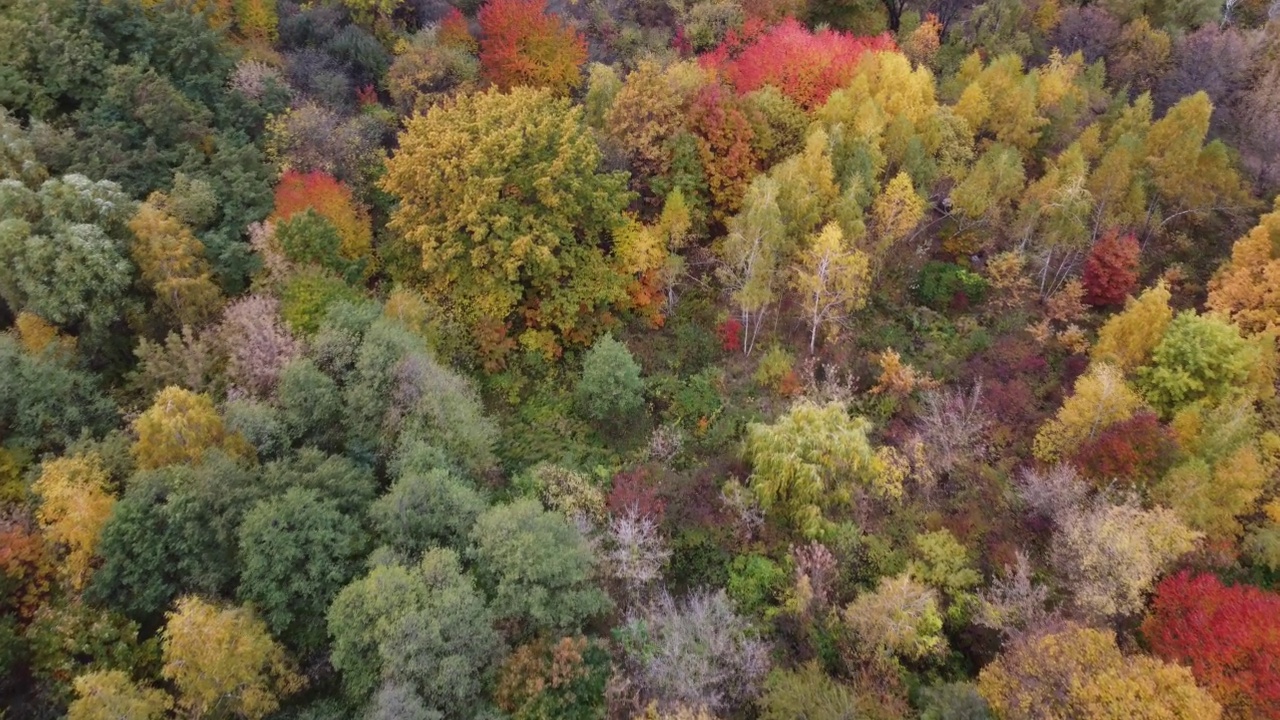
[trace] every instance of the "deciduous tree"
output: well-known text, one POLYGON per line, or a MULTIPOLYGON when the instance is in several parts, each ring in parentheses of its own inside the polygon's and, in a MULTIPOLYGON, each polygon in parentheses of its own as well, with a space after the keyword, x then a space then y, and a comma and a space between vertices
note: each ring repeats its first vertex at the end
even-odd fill
POLYGON ((831 332, 844 318, 864 305, 870 289, 869 261, 866 255, 855 248, 836 223, 828 223, 810 242, 809 246, 802 251, 793 278, 793 286, 802 296, 802 307, 810 326, 810 354, 814 352, 819 328, 824 328, 831 332))
POLYGON ((158 393, 154 403, 134 421, 133 427, 138 437, 131 450, 140 469, 153 469, 173 464, 199 462, 204 453, 213 448, 238 445, 236 437, 228 435, 221 417, 209 397, 171 386, 158 393))
POLYGON ((1208 574, 1196 575, 1184 571, 1165 580, 1158 586, 1142 631, 1153 652, 1166 660, 1189 667, 1196 680, 1224 707, 1226 717, 1245 719, 1270 717, 1280 713, 1280 672, 1272 661, 1280 649, 1280 627, 1280 596, 1245 585, 1226 586, 1217 577, 1208 574))
POLYGON ((1178 720, 1215 720, 1222 716, 1222 707, 1207 693, 1196 686, 1191 674, 1184 668, 1139 655, 1127 657, 1120 652, 1111 633, 1077 626, 1069 626, 1056 632, 1023 638, 980 672, 978 690, 987 701, 996 717, 1006 720, 1028 720, 1055 717, 1160 717, 1178 720))
POLYGON ((115 501, 107 487, 109 479, 98 456, 90 454, 66 457, 44 463, 40 476, 32 486, 32 491, 42 500, 37 515, 50 541, 65 545, 69 549, 65 561, 72 588, 77 591, 83 589, 91 569, 91 563, 102 529, 111 513, 115 501))
POLYGON ((1231 257, 1219 270, 1211 282, 1207 305, 1209 309, 1226 317, 1246 334, 1253 334, 1280 327, 1280 241, 1280 203, 1273 211, 1262 216, 1257 225, 1233 245, 1231 257))
POLYGON ((164 676, 177 689, 177 706, 197 717, 218 713, 226 713, 251 720, 262 719, 279 708, 280 700, 304 687, 305 680, 295 672, 283 648, 272 639, 262 621, 249 609, 233 607, 224 609, 195 597, 185 597, 178 601, 163 631, 164 676))
POLYGON ((1051 462, 1074 450, 1082 443, 1090 440, 1110 425, 1129 419, 1143 404, 1142 399, 1127 383, 1122 372, 1114 366, 1106 363, 1093 363, 1087 374, 1077 379, 1073 394, 1067 398, 1053 419, 1047 422, 1036 435, 1034 453, 1042 462, 1051 462))
POLYGON ((143 280, 150 286, 165 309, 179 324, 199 326, 216 314, 223 301, 221 290, 212 280, 212 269, 205 257, 205 248, 188 227, 164 210, 165 198, 154 194, 148 201, 139 205, 137 213, 129 220, 129 228, 135 237, 130 249, 131 257, 138 267, 143 280))
POLYGON ((1096 307, 1122 305, 1137 286, 1137 268, 1139 256, 1139 245, 1134 235, 1122 235, 1112 230, 1094 244, 1086 260, 1082 277, 1082 282, 1086 291, 1085 301, 1096 307))
POLYGON ((565 25, 562 18, 547 11, 546 0, 488 0, 476 16, 481 29, 480 60, 484 77, 504 91, 519 86, 547 88, 557 95, 566 95, 582 83, 581 67, 587 56, 586 42, 576 31, 565 25))
POLYGON ((172 700, 165 692, 136 684, 129 677, 127 673, 117 670, 87 673, 74 679, 74 686, 77 697, 68 708, 67 720, 115 720, 125 718, 132 720, 163 720, 172 706, 172 700))
POLYGON ((1162 282, 1146 290, 1135 300, 1131 299, 1126 301, 1124 310, 1110 317, 1099 331, 1098 338, 1091 350, 1091 356, 1094 363, 1107 362, 1122 370, 1131 371, 1147 363, 1152 352, 1161 341, 1174 315, 1169 303, 1172 294, 1162 282))

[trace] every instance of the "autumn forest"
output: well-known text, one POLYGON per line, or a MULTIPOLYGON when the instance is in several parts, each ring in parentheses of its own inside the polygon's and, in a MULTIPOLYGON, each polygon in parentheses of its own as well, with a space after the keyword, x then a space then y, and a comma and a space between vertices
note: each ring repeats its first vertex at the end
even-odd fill
POLYGON ((0 719, 10 720, 1267 720, 1280 716, 1280 0, 0 0, 0 719))

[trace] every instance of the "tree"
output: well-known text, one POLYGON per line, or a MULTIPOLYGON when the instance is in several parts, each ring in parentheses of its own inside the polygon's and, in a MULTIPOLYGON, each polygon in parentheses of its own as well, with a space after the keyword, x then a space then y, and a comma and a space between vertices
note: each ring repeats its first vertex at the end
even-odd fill
POLYGON ((1111 424, 1090 440, 1080 445, 1071 462, 1086 476, 1101 487, 1118 480, 1139 487, 1148 487, 1154 484, 1170 466, 1178 449, 1176 439, 1153 412, 1139 411, 1130 418, 1111 424))
POLYGON ((1190 213, 1203 213, 1247 204, 1250 200, 1223 144, 1217 140, 1204 145, 1213 108, 1208 96, 1202 91, 1182 99, 1152 126, 1146 137, 1145 148, 1152 184, 1164 205, 1166 220, 1177 214, 1190 213))
POLYGON ((158 393, 153 404, 134 421, 133 426, 138 438, 131 450, 140 469, 152 469, 179 463, 197 463, 208 450, 219 447, 236 447, 235 437, 228 435, 221 418, 209 397, 171 386, 158 393))
POLYGON ((751 487, 765 510, 779 513, 806 536, 813 537, 819 533, 823 524, 823 509, 842 502, 851 502, 860 486, 882 497, 896 498, 902 493, 901 478, 886 452, 873 449, 867 437, 871 424, 864 419, 851 417, 843 405, 835 401, 822 407, 804 399, 771 425, 753 423, 747 427, 746 457, 752 464, 751 487))
POLYGON ((435 469, 427 472, 410 472, 403 475, 369 509, 370 518, 382 539, 406 557, 415 557, 432 547, 442 546, 460 551, 464 549, 469 532, 487 505, 483 496, 466 482, 446 470, 435 469))
POLYGON ((105 181, 93 182, 80 174, 47 180, 35 191, 13 181, 0 185, 0 211, 5 218, 0 225, 0 295, 14 310, 27 310, 61 327, 96 333, 98 341, 125 312, 127 290, 133 279, 133 267, 127 258, 126 222, 134 207, 117 184, 105 181))
POLYGON ((906 172, 900 172, 888 182, 881 193, 876 198, 872 206, 872 221, 875 231, 880 237, 880 246, 886 253, 894 242, 902 239, 918 225, 923 218, 926 208, 926 201, 916 193, 910 177, 906 172))
POLYGON ((264 624, 251 610, 236 607, 221 609, 196 597, 184 597, 178 601, 163 631, 163 675, 177 689, 177 706, 197 717, 218 713, 226 713, 249 720, 264 718, 278 708, 280 699, 302 688, 306 680, 295 673, 282 647, 271 638, 264 624))
POLYGON ((712 202, 712 218, 723 220, 739 210, 745 192, 758 172, 758 159, 753 148, 754 132, 744 109, 746 104, 717 84, 706 84, 695 94, 687 113, 689 128, 697 138, 698 152, 712 202))
POLYGON ((662 570, 670 558, 671 553, 658 528, 658 522, 653 516, 642 514, 636 505, 630 505, 621 512, 613 515, 609 520, 607 549, 605 558, 610 574, 616 579, 622 581, 629 591, 635 592, 647 587, 662 577, 662 570))
POLYGON ((881 578, 876 590, 861 594, 844 610, 843 619, 846 626, 854 634, 859 645, 869 653, 896 656, 916 661, 946 653, 946 639, 942 632, 943 618, 940 612, 937 592, 904 574, 893 578, 881 578))
POLYGON ((174 703, 163 691, 136 685, 127 674, 118 670, 91 672, 74 679, 74 686, 77 697, 68 708, 67 720, 114 720, 127 717, 132 720, 163 720, 174 703))
POLYGON ((767 308, 775 300, 774 287, 786 236, 778 201, 779 184, 771 178, 762 175, 753 180, 745 198, 742 211, 728 222, 729 235, 722 244, 719 273, 739 310, 742 341, 739 346, 749 355, 760 331, 767 308))
POLYGON ((253 604, 273 634, 303 652, 314 652, 323 648, 325 643, 324 628, 313 621, 323 614, 341 588, 354 577, 365 548, 364 532, 357 520, 340 512, 332 501, 323 498, 313 489, 293 488, 280 497, 259 502, 245 517, 240 527, 240 554, 242 570, 238 594, 242 600, 253 604))
MULTIPOLYGON (((330 223, 337 232, 340 240, 336 258, 326 258, 327 262, 319 262, 323 266, 343 264, 350 266, 351 279, 356 281, 374 271, 371 222, 366 210, 357 204, 350 189, 333 177, 316 169, 306 174, 287 169, 281 176, 275 190, 275 209, 271 219, 278 221, 287 221, 308 210, 313 211, 330 223)), ((286 254, 291 260, 312 259, 298 257, 302 253, 289 246, 287 232, 285 237, 278 237, 286 254)), ((277 228, 278 236, 282 229, 277 228)))
POLYGON ((582 375, 577 384, 576 392, 579 405, 588 417, 598 422, 621 424, 642 408, 644 386, 639 365, 635 361, 627 347, 613 338, 611 334, 606 334, 596 340, 584 358, 582 375))
POLYGON ((581 68, 587 57, 586 43, 583 38, 570 28, 556 15, 548 13, 545 0, 488 0, 476 16, 481 29, 480 60, 484 77, 504 91, 519 86, 544 87, 563 97, 582 83, 581 68))
POLYGON ((516 623, 527 631, 571 631, 589 619, 609 609, 610 601, 591 581, 595 561, 585 540, 563 515, 545 510, 534 500, 522 500, 493 507, 479 517, 471 533, 473 557, 479 584, 491 598, 491 606, 497 619, 516 623))
POLYGON ((847 86, 862 55, 869 52, 895 50, 893 40, 887 35, 869 38, 862 38, 829 29, 811 32, 794 18, 787 18, 752 39, 744 48, 739 42, 727 41, 701 58, 701 62, 720 71, 740 94, 746 94, 771 84, 808 111, 820 106, 834 89, 847 86))
POLYGON ((810 353, 814 353, 819 326, 837 326, 848 314, 861 308, 865 304, 869 288, 869 260, 865 254, 853 248, 836 223, 829 223, 811 241, 808 247, 801 252, 800 263, 796 268, 793 283, 796 290, 802 294, 802 307, 810 323, 810 353))
POLYGON ((602 643, 580 636, 567 636, 553 642, 546 638, 540 637, 515 649, 502 663, 494 692, 498 707, 517 720, 532 720, 536 718, 563 718, 567 720, 587 720, 600 717, 605 711, 605 688, 611 674, 610 658, 602 643))
POLYGON ((61 356, 55 346, 36 355, 26 352, 11 333, 0 333, 0 428, 9 443, 36 451, 54 451, 71 444, 85 433, 97 437, 105 433, 115 422, 118 410, 100 388, 98 378, 77 366, 71 358, 61 356))
POLYGON ((1113 633, 1070 625, 1060 631, 1021 639, 979 673, 978 688, 996 717, 1008 720, 1066 717, 1119 717, 1217 720, 1223 711, 1210 695, 1196 686, 1190 672, 1179 666, 1166 664, 1146 656, 1125 657, 1116 646, 1113 633))
POLYGON ((993 144, 978 159, 971 169, 950 193, 951 203, 957 212, 970 219, 996 221, 1007 212, 1013 200, 1022 193, 1026 179, 1021 157, 1017 149, 1007 145, 993 144))
MULTIPOLYGON (((382 184, 401 201, 389 224, 411 247, 420 248, 422 267, 413 276, 429 295, 450 301, 478 340, 480 328, 494 321, 513 326, 523 347, 555 353, 563 342, 588 342, 608 319, 608 310, 624 300, 625 279, 611 267, 606 244, 629 199, 624 174, 598 172, 602 154, 582 122, 582 112, 544 90, 518 88, 507 94, 492 92, 456 98, 410 120, 382 184)), ((502 352, 497 349, 490 362, 501 364, 502 352)))
POLYGON ((1072 591, 1075 607, 1088 614, 1109 617, 1136 613, 1142 609, 1146 595, 1159 576, 1184 554, 1192 550, 1195 543, 1202 535, 1187 528, 1173 512, 1160 506, 1146 511, 1131 501, 1120 505, 1112 505, 1104 501, 1096 501, 1085 509, 1068 513, 1058 520, 1058 529, 1053 538, 1053 564, 1072 591))
POLYGON ((768 669, 768 656, 765 646, 753 637, 747 620, 735 613, 731 602, 724 592, 697 591, 680 602, 664 591, 650 606, 630 612, 621 631, 623 651, 636 679, 647 695, 655 699, 660 707, 704 707, 714 712, 730 711, 743 705, 754 697, 768 669))
MULTIPOLYGON (((415 112, 426 112, 430 107, 455 93, 472 91, 479 83, 481 67, 473 49, 451 37, 443 24, 425 28, 415 33, 405 51, 397 55, 389 69, 385 80, 388 91, 402 114, 411 115, 415 112)), ((452 25, 474 44, 466 27, 466 21, 459 12, 456 16, 460 22, 452 25)))
POLYGON ((301 353, 299 345, 281 319, 279 302, 273 296, 253 294, 239 298, 227 307, 217 330, 218 338, 228 353, 227 372, 235 386, 249 392, 253 397, 264 398, 272 394, 284 367, 301 353))
POLYGON ((45 462, 32 490, 42 501, 37 514, 48 538, 67 547, 69 551, 65 561, 72 588, 77 591, 82 590, 89 576, 92 560, 102 529, 111 513, 115 500, 107 490, 109 478, 102 466, 101 459, 95 455, 78 455, 45 462))
POLYGON ((205 257, 205 247, 193 234, 189 228, 166 211, 167 198, 157 193, 140 205, 128 225, 134 236, 130 254, 143 279, 152 289, 168 314, 183 325, 199 326, 214 316, 223 302, 222 293, 212 279, 212 269, 205 257))
POLYGON ((1118 369, 1129 371, 1147 364, 1152 352, 1161 341, 1174 315, 1169 303, 1172 294, 1162 282, 1142 292, 1136 300, 1126 299, 1124 310, 1110 317, 1099 331, 1098 338, 1091 351, 1092 360, 1096 363, 1103 362, 1114 364, 1118 369))
POLYGON ((1256 227, 1234 243, 1231 258, 1220 267, 1210 284, 1207 306, 1211 311, 1222 315, 1246 334, 1255 334, 1270 329, 1280 328, 1280 276, 1280 251, 1274 238, 1280 237, 1280 202, 1272 212, 1262 216, 1256 227))
POLYGON ((1138 370, 1140 387, 1148 401, 1163 413, 1170 414, 1179 407, 1198 400, 1221 401, 1250 388, 1250 378, 1261 357, 1259 347, 1242 338, 1236 327, 1219 318, 1209 315, 1198 315, 1193 311, 1186 311, 1175 316, 1159 343, 1152 352, 1151 364, 1138 370))
POLYGON ((1066 400, 1053 419, 1043 425, 1035 437, 1034 450, 1035 456, 1042 461, 1048 463, 1075 449, 1079 444, 1090 440, 1109 425, 1129 419, 1143 404, 1141 397, 1129 386, 1120 370, 1108 363, 1093 363, 1085 375, 1077 379, 1073 393, 1066 400))
POLYGON ((1086 292, 1085 301, 1096 307, 1122 305, 1138 284, 1137 268, 1139 256, 1139 244, 1133 235, 1121 235, 1113 230, 1095 243, 1086 259, 1082 279, 1086 292))
POLYGON ((417 566, 381 565, 340 591, 329 612, 329 630, 334 639, 332 661, 342 673, 348 692, 356 699, 366 698, 384 680, 414 693, 424 705, 452 718, 472 717, 486 680, 502 650, 502 641, 492 626, 493 618, 469 577, 462 573, 456 552, 445 549, 429 549, 417 566))
POLYGON ((474 717, 476 705, 483 699, 486 683, 503 648, 502 638, 493 628, 493 617, 470 577, 463 573, 457 554, 449 549, 432 549, 425 554, 418 568, 426 589, 423 605, 399 620, 393 633, 384 640, 381 649, 384 673, 392 681, 409 683, 423 697, 429 707, 439 710, 445 717, 459 719, 474 717))
POLYGON ((805 718, 809 720, 840 720, 859 716, 861 708, 856 698, 849 688, 841 684, 828 675, 817 662, 810 662, 795 671, 777 669, 770 673, 764 684, 764 691, 758 702, 762 709, 761 720, 791 720, 795 718, 805 718))
POLYGON ((1166 579, 1158 586, 1148 614, 1142 626, 1142 633, 1156 655, 1188 667, 1195 678, 1224 708, 1226 716, 1232 718, 1265 718, 1280 712, 1280 672, 1273 662, 1280 639, 1276 624, 1280 616, 1280 596, 1245 585, 1225 586, 1217 577, 1208 574, 1196 575, 1184 571, 1166 579))

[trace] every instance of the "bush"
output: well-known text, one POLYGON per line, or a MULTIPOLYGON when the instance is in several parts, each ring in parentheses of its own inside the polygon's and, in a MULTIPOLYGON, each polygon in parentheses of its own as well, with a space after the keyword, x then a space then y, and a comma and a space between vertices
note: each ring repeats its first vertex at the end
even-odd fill
POLYGON ((608 334, 598 338, 586 355, 582 375, 576 390, 578 405, 586 416, 598 422, 622 422, 642 407, 644 386, 640 368, 627 348, 608 334))
POLYGON ((988 283, 984 278, 954 263, 931 261, 925 265, 914 288, 918 299, 924 304, 934 309, 942 310, 958 305, 965 306, 981 302, 988 290, 988 283))

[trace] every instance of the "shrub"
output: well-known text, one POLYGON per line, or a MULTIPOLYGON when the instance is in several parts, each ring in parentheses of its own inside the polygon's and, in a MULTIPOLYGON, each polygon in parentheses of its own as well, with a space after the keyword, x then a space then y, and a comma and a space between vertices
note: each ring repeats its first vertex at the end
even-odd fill
POLYGON ((965 306, 981 302, 984 298, 988 289, 988 283, 984 278, 956 264, 932 261, 924 266, 915 287, 916 294, 920 301, 929 307, 939 310, 943 310, 956 305, 965 306))
POLYGON ((606 334, 598 339, 586 354, 582 375, 578 383, 576 391, 579 406, 588 417, 598 422, 623 422, 642 407, 644 386, 640 368, 625 345, 606 334))

